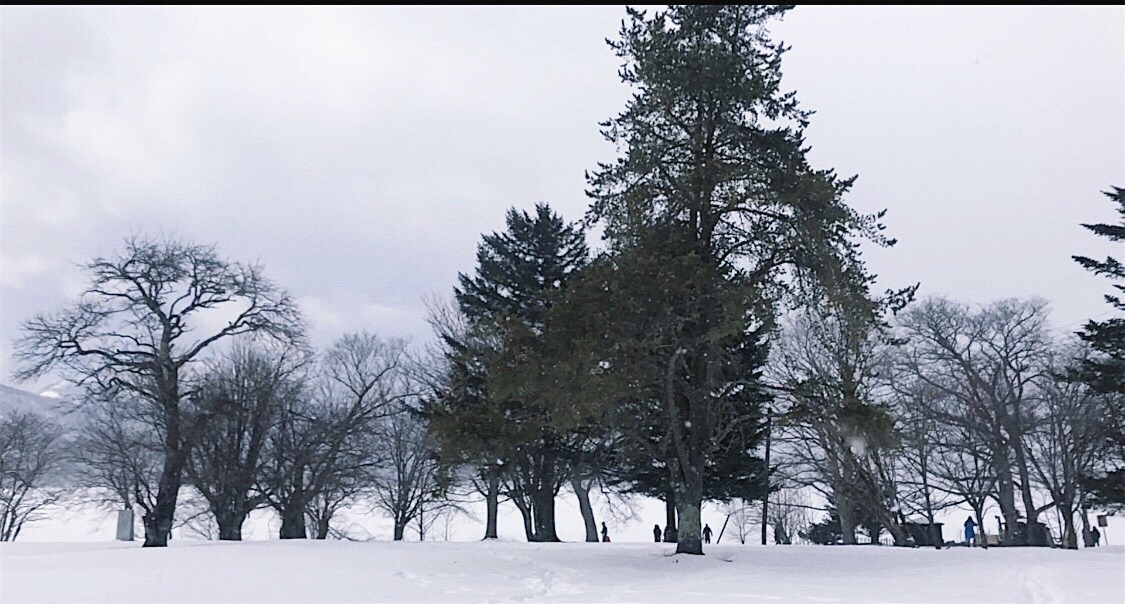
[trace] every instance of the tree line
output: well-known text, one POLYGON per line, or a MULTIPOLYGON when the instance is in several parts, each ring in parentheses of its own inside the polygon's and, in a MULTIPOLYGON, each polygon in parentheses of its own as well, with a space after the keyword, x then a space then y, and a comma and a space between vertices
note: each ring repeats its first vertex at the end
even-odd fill
MULTIPOLYGON (((336 513, 357 500, 373 501, 393 519, 396 540, 409 522, 468 498, 485 501, 485 538, 496 538, 498 506, 509 502, 520 512, 528 541, 558 541, 554 503, 564 489, 576 496, 589 542, 599 540, 590 493, 655 496, 666 504, 664 537, 679 553, 702 554, 701 509, 705 501, 763 501, 799 486, 821 491, 831 511, 827 529, 852 544, 857 526, 908 543, 907 514, 933 515, 948 505, 968 504, 982 521, 987 501, 1000 505, 1007 542, 1035 542, 1038 515, 1052 507, 1070 515, 1066 543, 1072 543, 1075 511, 1120 500, 1122 367, 1120 319, 1086 325, 1084 347, 1057 345, 1048 334, 1043 303, 1009 300, 978 309, 939 299, 914 302, 917 285, 876 293, 859 245, 894 246, 877 214, 861 214, 843 200, 855 180, 809 164, 804 133, 811 115, 781 83, 782 44, 770 39, 768 26, 792 6, 674 6, 652 14, 630 8, 612 48, 622 62, 620 78, 634 92, 623 111, 600 126, 620 155, 587 174, 590 206, 583 219, 569 223, 543 202, 530 211, 508 210, 505 231, 483 235, 473 271, 460 274, 451 301, 429 304, 436 343, 423 352, 367 333, 347 335, 323 352, 311 351, 296 303, 257 266, 224 260, 214 248, 168 240, 129 239, 122 254, 86 264, 90 285, 72 308, 26 321, 17 349, 20 379, 61 371, 86 390, 83 425, 73 447, 81 483, 143 512, 146 546, 166 546, 184 484, 203 497, 223 539, 238 539, 247 514, 264 506, 278 512, 281 538, 327 537, 336 513), (593 227, 604 233, 598 250, 587 243, 593 227)), ((1120 263, 1080 259, 1087 268, 1120 280, 1120 263)), ((1096 233, 1120 240, 1121 226, 1089 225, 1096 233)))

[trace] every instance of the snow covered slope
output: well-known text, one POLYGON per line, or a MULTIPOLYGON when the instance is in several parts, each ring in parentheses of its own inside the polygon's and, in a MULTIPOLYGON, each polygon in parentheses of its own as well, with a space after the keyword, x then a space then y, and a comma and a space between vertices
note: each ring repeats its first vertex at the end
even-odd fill
POLYGON ((0 600, 6 604, 21 602, 542 602, 934 602, 1060 602, 1120 604, 1125 601, 1125 547, 1117 546, 1071 551, 1035 549, 906 549, 872 546, 709 546, 706 557, 673 556, 674 545, 599 543, 532 544, 509 542, 289 542, 275 541, 231 543, 181 541, 166 549, 141 549, 137 543, 18 543, 0 545, 0 600))

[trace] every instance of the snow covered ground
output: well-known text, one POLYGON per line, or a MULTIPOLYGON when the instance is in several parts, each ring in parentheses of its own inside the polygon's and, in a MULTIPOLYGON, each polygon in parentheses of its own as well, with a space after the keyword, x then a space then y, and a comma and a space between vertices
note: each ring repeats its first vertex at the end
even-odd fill
POLYGON ((704 557, 673 555, 674 545, 630 543, 411 542, 283 541, 232 542, 176 541, 168 549, 141 549, 138 543, 14 543, 0 545, 0 601, 9 604, 20 602, 791 602, 1060 602, 1120 604, 1125 601, 1125 545, 1070 551, 1022 548, 1000 549, 907 549, 873 546, 709 546, 704 557))

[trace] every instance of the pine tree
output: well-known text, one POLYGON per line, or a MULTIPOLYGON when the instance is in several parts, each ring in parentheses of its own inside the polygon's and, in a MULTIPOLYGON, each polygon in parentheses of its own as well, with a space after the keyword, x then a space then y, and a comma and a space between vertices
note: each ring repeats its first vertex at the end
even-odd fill
POLYGON ((549 294, 563 286, 569 276, 586 262, 589 254, 584 232, 576 226, 568 225, 543 202, 536 205, 534 217, 511 208, 506 215, 507 232, 485 235, 477 251, 478 267, 474 276, 459 274, 460 287, 455 289, 455 297, 462 311, 473 324, 500 323, 515 319, 533 330, 541 331, 544 313, 549 303, 549 294))
POLYGON ((486 479, 503 478, 508 495, 522 512, 528 539, 535 541, 558 541, 554 521, 554 500, 562 485, 568 481, 576 422, 564 422, 569 401, 560 400, 550 386, 550 359, 541 353, 545 334, 545 315, 556 292, 563 288, 570 276, 587 262, 588 252, 584 233, 577 225, 568 225, 545 204, 537 204, 534 216, 512 209, 506 215, 506 232, 486 235, 478 247, 476 273, 472 276, 461 274, 454 295, 476 344, 451 343, 451 365, 463 389, 452 389, 434 412, 434 428, 442 437, 445 450, 460 451, 478 459, 486 479))
POLYGON ((894 243, 882 236, 878 216, 860 215, 841 201, 854 179, 838 179, 831 170, 813 170, 806 161, 803 130, 811 113, 799 108, 794 93, 781 90, 781 57, 787 48, 770 40, 766 25, 792 6, 725 5, 721 6, 673 6, 652 15, 630 8, 618 40, 609 43, 623 61, 620 76, 635 92, 621 115, 602 124, 605 137, 624 152, 616 162, 602 165, 588 178, 593 202, 587 219, 602 224, 613 252, 620 254, 648 253, 654 240, 666 241, 664 267, 681 266, 682 272, 669 281, 651 280, 650 306, 668 308, 658 334, 647 338, 650 348, 636 350, 638 381, 649 384, 649 397, 633 403, 665 415, 659 423, 667 429, 664 439, 680 524, 677 552, 702 554, 699 515, 709 468, 715 464, 715 432, 760 416, 750 404, 740 415, 724 418, 718 409, 730 409, 729 393, 755 382, 752 372, 735 374, 740 347, 753 348, 755 330, 771 328, 777 302, 791 294, 819 289, 841 297, 863 293, 867 282, 853 237, 866 237, 883 246, 894 243), (748 304, 733 314, 725 301, 741 298, 748 304))
MULTIPOLYGON (((1122 422, 1125 412, 1121 402, 1125 399, 1125 316, 1117 316, 1101 321, 1088 321, 1078 336, 1089 344, 1094 354, 1083 362, 1077 373, 1077 377, 1088 384, 1094 392, 1110 394, 1117 406, 1116 413, 1110 414, 1118 422, 1109 442, 1119 467, 1108 470, 1104 476, 1088 477, 1087 485, 1095 496, 1095 502, 1104 505, 1125 506, 1125 468, 1121 465, 1125 459, 1125 426, 1122 422)), ((1119 206, 1115 209, 1121 217, 1121 224, 1082 224, 1091 232, 1115 242, 1125 241, 1125 189, 1116 186, 1103 193, 1119 206)), ((1087 270, 1116 282, 1125 281, 1125 264, 1113 257, 1097 260, 1083 256, 1072 257, 1087 270)), ((1125 299, 1118 293, 1104 296, 1106 300, 1116 311, 1125 312, 1125 299)), ((1125 283, 1113 283, 1112 287, 1119 292, 1125 292, 1125 283)))

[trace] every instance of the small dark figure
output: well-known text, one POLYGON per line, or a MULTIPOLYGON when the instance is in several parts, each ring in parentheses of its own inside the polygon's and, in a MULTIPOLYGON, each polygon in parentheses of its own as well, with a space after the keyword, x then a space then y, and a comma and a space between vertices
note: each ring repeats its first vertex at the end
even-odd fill
POLYGON ((605 522, 602 522, 601 528, 602 540, 604 542, 611 542, 608 534, 608 530, 605 522))
POLYGON ((1093 542, 1095 547, 1099 546, 1101 533, 1097 527, 1094 527, 1092 530, 1093 542))
POLYGON ((711 543, 712 530, 706 523, 702 531, 702 535, 705 543, 711 543))
POLYGON ((975 529, 976 523, 970 515, 964 523, 964 529, 965 539, 968 546, 972 548, 975 536, 975 529))
POLYGON ((654 541, 660 543, 662 535, 662 531, 659 525, 654 525, 653 533, 654 535, 654 541))

